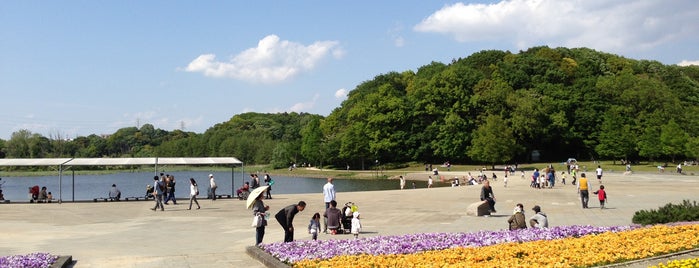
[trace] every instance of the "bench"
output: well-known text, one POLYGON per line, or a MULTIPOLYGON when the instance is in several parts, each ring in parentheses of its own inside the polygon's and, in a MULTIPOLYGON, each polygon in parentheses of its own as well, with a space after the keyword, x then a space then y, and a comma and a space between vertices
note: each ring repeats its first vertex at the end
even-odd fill
POLYGON ((470 204, 467 208, 466 214, 470 216, 482 216, 491 215, 490 213, 490 209, 489 205, 487 201, 481 201, 470 204))

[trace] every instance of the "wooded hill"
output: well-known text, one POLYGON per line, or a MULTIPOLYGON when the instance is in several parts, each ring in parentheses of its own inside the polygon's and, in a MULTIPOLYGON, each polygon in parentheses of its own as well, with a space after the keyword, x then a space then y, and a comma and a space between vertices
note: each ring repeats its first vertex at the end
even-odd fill
POLYGON ((535 47, 518 53, 494 50, 483 51, 445 63, 433 62, 413 71, 393 72, 379 75, 362 83, 349 93, 348 98, 328 116, 292 113, 269 114, 247 113, 233 116, 229 121, 215 125, 202 134, 188 132, 156 130, 152 125, 122 129, 105 139, 94 135, 67 141, 46 138, 26 131, 15 132, 9 141, 0 141, 0 147, 7 157, 192 156, 234 156, 249 164, 273 164, 278 167, 307 162, 317 165, 367 167, 378 160, 382 163, 418 162, 487 163, 529 162, 534 149, 540 153, 541 161, 563 161, 569 157, 581 159, 661 159, 674 162, 699 157, 699 66, 665 65, 656 61, 630 59, 585 48, 559 48, 535 47))

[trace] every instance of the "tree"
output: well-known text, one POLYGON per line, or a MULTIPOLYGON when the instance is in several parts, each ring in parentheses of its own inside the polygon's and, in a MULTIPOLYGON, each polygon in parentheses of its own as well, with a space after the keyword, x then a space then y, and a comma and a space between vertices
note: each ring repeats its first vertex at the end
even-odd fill
POLYGON ((595 147, 596 151, 601 157, 610 158, 615 160, 621 158, 628 159, 628 156, 635 151, 637 142, 636 140, 636 136, 629 122, 632 121, 617 113, 611 112, 605 116, 605 119, 602 124, 600 134, 598 138, 599 144, 595 147))
POLYGON ((33 134, 30 130, 22 129, 12 133, 11 138, 5 143, 6 149, 6 153, 9 158, 27 158, 31 157, 29 141, 33 134))
POLYGON ((492 164, 506 162, 511 160, 520 148, 517 144, 511 129, 507 126, 506 121, 497 115, 491 115, 486 118, 485 123, 480 125, 474 133, 471 145, 467 153, 472 159, 492 164))
POLYGON ((660 141, 662 148, 662 152, 666 155, 671 157, 671 161, 674 162, 677 156, 683 156, 685 151, 685 147, 689 139, 688 135, 674 120, 670 120, 669 122, 661 127, 660 141))
POLYGON ((315 118, 302 128, 301 133, 302 138, 301 145, 301 153, 302 157, 317 166, 320 166, 319 162, 321 161, 321 148, 323 140, 323 136, 322 132, 320 128, 320 118, 315 118))

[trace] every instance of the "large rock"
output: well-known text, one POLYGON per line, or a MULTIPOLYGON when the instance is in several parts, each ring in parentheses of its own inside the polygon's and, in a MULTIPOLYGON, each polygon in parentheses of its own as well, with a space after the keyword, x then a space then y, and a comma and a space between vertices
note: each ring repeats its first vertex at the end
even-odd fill
POLYGON ((467 212, 466 210, 467 215, 472 216, 479 216, 490 215, 489 205, 487 201, 481 201, 470 204, 467 208, 467 212))

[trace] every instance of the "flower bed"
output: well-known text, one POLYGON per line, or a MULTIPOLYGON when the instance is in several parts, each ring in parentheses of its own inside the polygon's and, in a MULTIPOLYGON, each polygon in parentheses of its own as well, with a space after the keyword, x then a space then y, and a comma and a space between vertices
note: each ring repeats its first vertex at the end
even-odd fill
POLYGON ((7 267, 38 268, 47 268, 57 260, 59 256, 54 256, 47 253, 33 253, 25 255, 16 255, 10 256, 0 257, 0 267, 7 267))
POLYGON ((438 266, 449 265, 473 267, 554 266, 582 266, 599 265, 649 257, 699 246, 699 224, 674 226, 659 226, 644 228, 637 226, 603 227, 581 226, 564 226, 545 229, 529 229, 513 231, 484 231, 473 233, 444 234, 446 233, 375 237, 347 240, 301 241, 262 245, 263 249, 284 262, 292 264, 296 267, 399 267, 408 264, 415 266, 438 266))
POLYGON ((664 264, 662 263, 656 266, 652 266, 652 268, 695 268, 699 267, 699 258, 695 258, 691 259, 687 259, 668 261, 668 262, 664 264))

